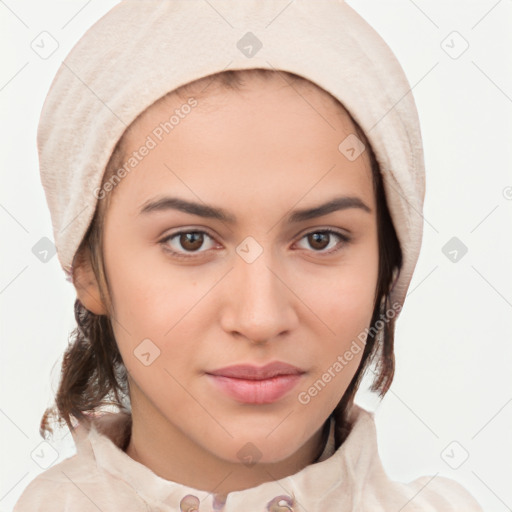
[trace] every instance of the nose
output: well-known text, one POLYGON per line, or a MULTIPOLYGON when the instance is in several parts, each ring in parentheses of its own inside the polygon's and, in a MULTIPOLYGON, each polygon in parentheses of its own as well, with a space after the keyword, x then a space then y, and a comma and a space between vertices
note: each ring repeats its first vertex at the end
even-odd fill
POLYGON ((275 262, 271 257, 270 251, 265 251, 253 262, 249 263, 240 257, 236 257, 234 267, 224 285, 225 295, 224 307, 221 316, 221 323, 224 330, 236 336, 249 340, 253 343, 260 344, 265 343, 292 331, 296 327, 298 320, 294 306, 295 296, 287 283, 286 274, 275 262))

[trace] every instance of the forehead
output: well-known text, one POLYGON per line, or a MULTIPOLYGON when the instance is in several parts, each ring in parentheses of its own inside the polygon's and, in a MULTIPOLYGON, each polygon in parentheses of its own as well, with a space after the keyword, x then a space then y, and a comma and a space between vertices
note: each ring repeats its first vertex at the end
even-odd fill
POLYGON ((255 79, 247 81, 239 91, 212 84, 205 89, 193 88, 186 94, 170 94, 147 109, 128 130, 123 144, 125 159, 144 144, 148 137, 154 139, 155 146, 125 181, 131 182, 138 200, 160 187, 180 188, 190 195, 191 191, 201 195, 215 192, 222 197, 229 197, 229 191, 237 190, 240 194, 250 188, 253 198, 264 198, 266 203, 284 191, 297 198, 307 193, 314 200, 315 194, 323 199, 331 188, 346 188, 348 192, 365 195, 367 204, 372 202, 372 180, 370 159, 366 151, 352 161, 340 150, 340 144, 350 136, 357 136, 356 128, 349 115, 333 97, 317 87, 307 82, 289 85, 280 79, 270 80, 255 79), (183 108, 191 98, 197 102, 195 108, 183 108), (172 128, 170 121, 173 115, 175 119, 172 128))
POLYGON ((163 97, 145 110, 129 128, 124 138, 131 141, 144 131, 148 131, 155 122, 169 120, 169 114, 176 113, 192 98, 197 102, 194 118, 199 111, 205 119, 208 114, 214 121, 216 112, 220 118, 234 114, 235 119, 254 114, 258 111, 263 115, 254 118, 254 123, 263 117, 268 119, 267 129, 271 131, 273 125, 279 124, 280 118, 298 119, 311 130, 321 123, 325 123, 324 130, 311 131, 310 135, 314 137, 315 133, 321 134, 327 128, 336 133, 342 125, 344 132, 356 133, 356 127, 350 115, 339 101, 319 86, 300 76, 293 80, 283 78, 278 72, 264 75, 242 74, 242 84, 233 82, 229 85, 224 84, 219 77, 215 79, 205 77, 185 85, 163 97))

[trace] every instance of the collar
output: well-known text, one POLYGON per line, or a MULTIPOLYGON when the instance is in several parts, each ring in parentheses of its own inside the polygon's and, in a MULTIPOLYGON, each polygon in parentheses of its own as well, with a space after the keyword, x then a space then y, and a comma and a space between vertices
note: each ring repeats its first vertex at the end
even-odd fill
POLYGON ((211 510, 217 512, 228 512, 242 510, 267 510, 271 511, 318 510, 319 498, 326 499, 326 505, 334 501, 352 506, 362 491, 362 487, 372 467, 384 474, 377 455, 377 440, 373 414, 354 404, 348 419, 352 427, 342 445, 335 451, 334 431, 335 417, 330 417, 329 434, 323 451, 317 461, 294 474, 278 480, 266 482, 254 487, 229 493, 226 497, 186 486, 160 477, 147 467, 128 456, 123 450, 130 431, 130 415, 125 413, 107 414, 94 419, 88 431, 80 425, 73 431, 78 452, 93 454, 98 468, 127 483, 154 511, 197 510, 211 510))

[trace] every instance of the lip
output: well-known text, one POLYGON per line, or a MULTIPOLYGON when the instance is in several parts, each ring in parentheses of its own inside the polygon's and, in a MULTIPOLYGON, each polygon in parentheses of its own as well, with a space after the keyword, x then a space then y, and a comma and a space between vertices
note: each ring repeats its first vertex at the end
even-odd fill
POLYGON ((234 365, 207 372, 208 374, 239 379, 254 380, 260 380, 272 378, 277 376, 292 375, 296 375, 304 373, 304 371, 297 367, 280 361, 276 361, 260 367, 248 364, 234 365))
POLYGON ((241 403, 258 404, 265 404, 272 403, 283 397, 296 386, 301 379, 304 371, 292 365, 277 361, 261 367, 245 364, 226 367, 205 373, 215 387, 230 397, 241 403))

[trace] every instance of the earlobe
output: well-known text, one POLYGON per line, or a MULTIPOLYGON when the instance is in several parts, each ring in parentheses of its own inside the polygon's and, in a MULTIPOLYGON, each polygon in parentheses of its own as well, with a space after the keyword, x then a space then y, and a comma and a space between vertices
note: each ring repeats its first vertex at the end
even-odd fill
POLYGON ((91 312, 97 315, 107 315, 107 311, 101 298, 100 289, 91 264, 90 253, 86 247, 83 254, 77 255, 77 261, 73 268, 73 284, 76 290, 78 298, 84 307, 91 312))

